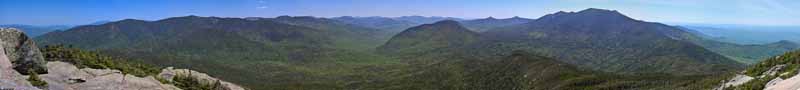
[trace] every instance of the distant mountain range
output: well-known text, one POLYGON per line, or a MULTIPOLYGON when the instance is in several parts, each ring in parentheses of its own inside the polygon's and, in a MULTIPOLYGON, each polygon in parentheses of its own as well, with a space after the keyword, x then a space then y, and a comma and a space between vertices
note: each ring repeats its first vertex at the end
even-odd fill
POLYGON ((491 17, 483 19, 468 20, 460 21, 471 30, 478 32, 483 32, 496 28, 514 25, 526 23, 533 21, 534 21, 534 19, 530 19, 518 17, 515 16, 515 17, 504 19, 498 19, 491 17))
POLYGON ((503 19, 498 19, 491 17, 486 18, 482 19, 466 19, 447 17, 435 17, 413 16, 391 17, 380 17, 376 16, 372 17, 360 17, 344 16, 342 17, 335 17, 331 19, 333 19, 356 25, 386 30, 389 30, 395 34, 408 28, 419 25, 424 24, 430 24, 439 21, 444 20, 448 20, 457 21, 461 23, 466 27, 476 32, 483 32, 494 28, 508 26, 518 24, 526 23, 535 20, 531 19, 519 17, 515 17, 503 19))
POLYGON ((0 27, 11 28, 16 28, 21 30, 31 37, 34 37, 42 35, 49 32, 60 30, 65 30, 70 28, 73 26, 65 25, 60 25, 42 26, 31 25, 15 24, 10 24, 8 25, 0 25, 0 27))
POLYGON ((444 20, 456 20, 454 21, 464 20, 460 18, 448 17, 430 16, 432 17, 420 16, 403 16, 399 17, 393 18, 398 20, 409 21, 415 23, 420 23, 425 24, 432 23, 444 20))
POLYGON ((678 25, 684 27, 695 30, 701 33, 709 36, 709 38, 719 41, 735 43, 740 44, 764 44, 776 42, 783 40, 787 40, 795 42, 800 42, 800 26, 795 27, 787 26, 760 26, 738 25, 716 25, 694 24, 687 25, 678 25))
MULTIPOLYGON (((16 28, 22 30, 30 37, 36 37, 44 34, 47 33, 60 30, 66 30, 76 26, 72 25, 34 25, 16 24, 7 24, 3 25, 0 25, 0 27, 9 28, 16 28)), ((109 21, 103 20, 104 21, 99 21, 88 24, 89 25, 98 25, 107 23, 113 21, 109 21)))
POLYGON ((685 31, 689 33, 675 34, 681 37, 680 40, 688 41, 707 48, 708 49, 715 52, 742 63, 751 64, 757 63, 762 60, 773 56, 782 54, 782 53, 798 49, 800 49, 800 43, 795 42, 786 40, 783 40, 776 42, 764 44, 739 44, 731 42, 727 42, 719 40, 707 34, 701 32, 696 29, 688 28, 680 26, 674 26, 677 28, 685 31))
POLYGON ((335 17, 330 19, 332 19, 341 21, 347 23, 357 25, 384 30, 388 30, 391 33, 396 33, 401 31, 410 27, 416 26, 425 23, 417 23, 421 21, 412 21, 402 20, 394 18, 384 17, 360 17, 345 16, 341 17, 335 17))
POLYGON ((529 19, 517 17, 505 19, 490 18, 470 20, 445 17, 406 16, 402 17, 348 17, 322 18, 307 16, 281 16, 273 18, 252 17, 244 18, 228 18, 191 16, 175 17, 154 21, 128 19, 101 24, 78 26, 67 30, 50 32, 35 38, 40 46, 63 44, 85 49, 99 51, 109 55, 140 60, 146 63, 165 66, 174 66, 196 70, 254 89, 473 89, 632 89, 683 89, 708 88, 706 82, 697 79, 743 69, 749 63, 796 48, 796 44, 787 41, 768 45, 742 45, 716 41, 701 35, 697 30, 638 20, 628 17, 617 11, 592 8, 576 12, 558 12, 535 19, 529 19))

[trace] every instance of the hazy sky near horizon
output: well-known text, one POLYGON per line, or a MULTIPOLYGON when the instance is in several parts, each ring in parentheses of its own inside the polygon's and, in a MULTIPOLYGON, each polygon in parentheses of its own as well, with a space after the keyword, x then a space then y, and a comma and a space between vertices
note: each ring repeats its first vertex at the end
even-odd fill
POLYGON ((506 18, 516 16, 536 19, 541 16, 559 11, 577 11, 588 8, 597 8, 615 10, 636 19, 654 22, 681 23, 726 24, 773 25, 791 25, 800 26, 800 11, 800 1, 796 0, 0 0, 0 24, 21 24, 46 25, 63 24, 67 25, 86 24, 98 21, 107 20, 135 19, 150 20, 157 20, 172 17, 192 15, 226 17, 273 17, 281 15, 330 17, 341 16, 386 16, 390 17, 416 15, 427 16, 443 16, 465 18, 482 18, 489 17, 506 18))

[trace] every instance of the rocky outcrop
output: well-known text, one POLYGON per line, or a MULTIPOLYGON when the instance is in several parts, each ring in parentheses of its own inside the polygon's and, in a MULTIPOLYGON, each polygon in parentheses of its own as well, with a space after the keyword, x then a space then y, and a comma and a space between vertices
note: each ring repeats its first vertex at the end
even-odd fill
MULTIPOLYGON (((761 79, 767 77, 773 76, 773 77, 781 71, 779 70, 785 69, 786 65, 784 64, 779 64, 781 65, 776 65, 771 67, 767 70, 763 72, 760 76, 750 77, 752 76, 743 75, 741 74, 747 72, 745 71, 740 72, 740 74, 736 74, 736 76, 728 80, 724 81, 722 85, 714 89, 715 90, 724 90, 724 89, 742 85, 743 84, 747 83, 755 79, 761 79)), ((771 80, 763 85, 766 87, 770 87, 778 85, 782 84, 780 83, 786 84, 784 79, 783 79, 779 77, 777 78, 771 79, 771 80)), ((796 90, 794 89, 767 89, 770 90, 796 90)), ((792 83, 788 85, 797 84, 799 88, 800 87, 800 83, 792 83)), ((783 85, 782 87, 787 87, 787 85, 783 85)))
POLYGON ((172 82, 174 77, 180 75, 191 75, 192 78, 196 78, 200 83, 219 86, 214 90, 244 90, 246 89, 232 83, 220 80, 203 73, 186 69, 177 69, 169 68, 163 69, 161 73, 157 76, 138 77, 131 75, 122 74, 120 70, 104 69, 96 69, 86 68, 80 69, 69 63, 56 61, 56 62, 47 62, 48 71, 52 71, 50 73, 41 75, 40 76, 48 85, 47 89, 52 90, 182 90, 174 85, 164 83, 155 78, 160 78, 169 82, 172 82))
MULTIPOLYGON (((731 85, 727 84, 723 84, 722 88, 718 88, 714 90, 722 89, 727 90, 748 90, 759 89, 763 88, 765 90, 800 90, 800 75, 797 74, 800 73, 800 67, 796 67, 800 64, 800 50, 790 52, 764 60, 759 63, 755 64, 749 68, 743 71, 739 72, 739 74, 749 74, 747 75, 755 79, 744 82, 747 84, 731 85)), ((738 76, 733 79, 741 78, 738 76)))
MULTIPOLYGON (((24 76, 17 72, 13 69, 13 65, 7 56, 5 52, 0 52, 0 89, 3 90, 11 89, 12 90, 37 90, 39 89, 33 86, 28 82, 24 76)), ((5 51, 5 49, 4 48, 0 48, 0 51, 5 51)), ((0 47, 4 45, 0 44, 0 47)))
POLYGON ((180 75, 188 76, 188 77, 197 79, 201 84, 212 85, 217 86, 219 87, 215 87, 215 90, 244 90, 246 89, 238 85, 228 82, 220 80, 216 78, 210 76, 204 73, 198 72, 193 70, 185 69, 175 69, 172 67, 167 67, 169 68, 162 69, 162 72, 157 76, 160 78, 167 80, 171 82, 176 77, 180 75))
POLYGON ((47 72, 44 64, 45 62, 44 58, 39 50, 35 45, 31 38, 28 37, 20 30, 12 28, 0 28, 0 43, 2 46, 0 48, 4 48, 4 52, 6 53, 8 58, 12 64, 14 69, 20 73, 27 75, 29 70, 32 70, 38 73, 45 73, 47 72))
POLYGON ((179 90, 181 89, 169 84, 164 84, 159 81, 155 78, 151 76, 143 77, 137 77, 133 75, 129 75, 123 74, 118 70, 104 69, 93 69, 87 68, 79 69, 75 66, 71 64, 63 62, 49 62, 47 65, 49 71, 52 71, 48 74, 39 75, 44 81, 48 82, 48 89, 53 90, 179 90))
POLYGON ((716 90, 723 90, 723 89, 735 86, 738 86, 748 82, 756 78, 745 75, 738 74, 733 78, 732 78, 729 80, 723 81, 723 84, 717 88, 713 89, 716 90))
MULTIPOLYGON (((764 86, 767 87, 763 90, 800 90, 800 74, 799 74, 784 80, 779 78, 775 78, 777 79, 776 80, 770 81, 767 85, 764 86), (780 79, 781 80, 777 80, 778 79, 780 79)), ((800 72, 799 70, 798 72, 800 72)))
POLYGON ((759 78, 763 78, 767 76, 773 76, 777 74, 782 68, 783 70, 786 65, 777 65, 770 68, 770 69, 762 73, 760 77, 759 75, 759 78))
POLYGON ((780 78, 776 78, 771 80, 765 85, 763 86, 767 87, 770 87, 776 85, 780 82, 784 81, 784 79, 780 78))

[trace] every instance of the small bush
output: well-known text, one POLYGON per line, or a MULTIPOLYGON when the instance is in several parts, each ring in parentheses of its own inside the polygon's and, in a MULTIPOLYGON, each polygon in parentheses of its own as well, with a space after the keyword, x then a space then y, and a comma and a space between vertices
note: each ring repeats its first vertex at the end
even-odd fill
POLYGON ((182 89, 187 90, 213 90, 218 87, 220 86, 215 83, 219 83, 219 81, 217 81, 213 84, 208 83, 204 83, 200 82, 200 80, 194 77, 193 78, 191 74, 187 75, 177 75, 173 78, 173 82, 170 83, 182 89))
POLYGON ((29 73, 31 73, 28 79, 27 79, 33 86, 40 87, 47 87, 47 82, 46 82, 42 80, 41 79, 35 71, 31 70, 29 70, 29 73))

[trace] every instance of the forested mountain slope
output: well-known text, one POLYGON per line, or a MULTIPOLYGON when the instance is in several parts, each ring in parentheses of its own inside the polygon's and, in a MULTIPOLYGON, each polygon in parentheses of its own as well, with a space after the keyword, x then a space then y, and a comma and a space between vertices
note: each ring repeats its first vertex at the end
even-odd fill
POLYGON ((445 20, 430 24, 426 24, 410 28, 398 34, 393 37, 385 44, 379 47, 378 46, 378 51, 382 53, 398 55, 409 54, 423 54, 427 51, 445 48, 450 47, 456 47, 470 44, 477 41, 479 36, 478 33, 472 31, 462 26, 459 22, 450 20, 445 20))
MULTIPOLYGON (((577 12, 560 12, 546 15, 531 22, 492 30, 481 34, 484 40, 473 48, 477 50, 492 49, 496 51, 525 50, 545 54, 567 63, 577 65, 584 68, 591 68, 604 71, 628 73, 647 72, 656 72, 682 74, 724 72, 730 70, 736 70, 742 67, 743 65, 693 43, 681 40, 675 33, 683 33, 684 31, 663 24, 647 22, 632 19, 616 11, 597 9, 588 9, 577 12)), ((482 55, 494 55, 492 54, 478 54, 482 55)))
POLYGON ((96 50, 109 55, 131 58, 147 63, 163 66, 172 66, 197 70, 218 76, 222 79, 243 85, 253 89, 268 89, 309 88, 341 88, 343 84, 336 83, 354 80, 361 80, 360 78, 340 79, 344 77, 369 76, 371 74, 352 74, 362 72, 357 70, 366 66, 389 66, 392 61, 366 51, 381 43, 376 43, 374 36, 375 29, 351 26, 333 20, 308 17, 287 17, 252 19, 208 17, 187 16, 170 18, 156 21, 145 21, 128 19, 100 25, 91 25, 81 26, 64 31, 49 33, 35 39, 41 44, 46 45, 62 44, 90 50, 96 50), (314 81, 317 83, 311 83, 307 81, 314 81))

